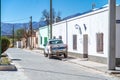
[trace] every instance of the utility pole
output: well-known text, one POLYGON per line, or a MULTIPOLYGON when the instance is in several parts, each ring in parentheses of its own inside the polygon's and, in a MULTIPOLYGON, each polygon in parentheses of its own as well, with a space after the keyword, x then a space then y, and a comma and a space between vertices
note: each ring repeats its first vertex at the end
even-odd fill
MULTIPOLYGON (((52 0, 50 0, 50 39, 52 39, 52 24, 53 20, 52 17, 53 19, 52 12, 52 0)), ((49 34, 49 33, 48 32, 48 34, 49 34)))
POLYGON ((31 43, 30 48, 32 49, 33 48, 32 43, 32 30, 33 32, 32 27, 32 16, 30 16, 30 30, 31 34, 30 32, 31 38, 31 43))
POLYGON ((24 36, 26 40, 25 43, 25 48, 29 47, 28 46, 28 32, 25 24, 24 29, 25 29, 24 32, 24 36))
MULTIPOLYGON (((0 59, 1 61, 1 56, 2 52, 1 54, 2 50, 1 52, 2 45, 1 42, 2 44, 1 33, 1 24, 0 27, 0 59)), ((0 16, 0 18, 1 18, 1 17, 0 16)))
POLYGON ((108 42, 108 49, 109 47, 108 52, 108 69, 111 70, 115 70, 116 64, 116 0, 109 0, 109 40, 108 38, 109 42, 108 40, 109 44, 108 42))
POLYGON ((13 48, 14 46, 14 24, 13 27, 13 32, 12 30, 13 34, 13 48))

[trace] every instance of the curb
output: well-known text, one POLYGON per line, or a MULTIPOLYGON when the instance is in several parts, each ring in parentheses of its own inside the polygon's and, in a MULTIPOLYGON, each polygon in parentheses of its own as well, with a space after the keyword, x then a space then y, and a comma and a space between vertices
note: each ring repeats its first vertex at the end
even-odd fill
MULTIPOLYGON (((92 67, 86 66, 81 64, 75 63, 77 62, 68 61, 68 62, 80 65, 84 67, 96 70, 102 72, 104 72, 104 71, 97 69, 96 69, 92 67)), ((105 73, 106 73, 107 72, 105 72, 105 73)))
POLYGON ((112 75, 113 74, 120 74, 120 71, 109 70, 107 71, 108 70, 105 71, 95 68, 87 66, 80 64, 77 63, 72 61, 68 61, 68 62, 80 65, 81 66, 91 69, 105 73, 112 75))
POLYGON ((0 71, 17 71, 17 69, 15 65, 9 64, 11 65, 0 65, 0 71))

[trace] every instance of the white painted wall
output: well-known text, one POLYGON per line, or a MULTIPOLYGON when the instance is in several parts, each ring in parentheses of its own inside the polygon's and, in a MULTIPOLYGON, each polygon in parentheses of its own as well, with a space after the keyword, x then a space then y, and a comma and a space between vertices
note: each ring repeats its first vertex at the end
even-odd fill
MULTIPOLYGON (((85 14, 84 14, 80 16, 76 17, 63 21, 53 24, 52 31, 53 29, 52 34, 54 37, 55 35, 57 39, 60 35, 61 35, 64 42, 68 44, 68 51, 74 53, 74 52, 79 54, 83 54, 83 36, 84 34, 88 34, 88 55, 98 56, 103 57, 107 57, 108 55, 108 32, 109 28, 108 23, 108 7, 106 8, 101 9, 85 14), (97 51, 96 42, 96 33, 101 33, 105 34, 103 36, 103 41, 104 39, 103 43, 104 47, 103 45, 103 52, 97 52, 96 49, 97 51), (73 35, 76 34, 77 36, 77 50, 73 50, 73 35), (76 24, 80 26, 82 31, 82 34, 80 34, 79 29, 77 29, 75 25, 76 25, 76 24), (87 29, 86 31, 84 28, 84 24, 86 25, 87 29)), ((117 52, 116 57, 119 58, 120 58, 120 35, 119 37, 120 31, 120 24, 116 24, 116 34, 117 32, 116 37, 117 37, 116 40, 116 54, 117 52)), ((44 37, 46 36, 47 38, 48 34, 48 29, 47 27, 43 27, 41 28, 40 29, 40 36, 44 37)), ((116 13, 116 19, 120 20, 120 5, 118 8, 117 6, 116 13)), ((43 47, 41 44, 40 47, 43 47)))
POLYGON ((53 24, 52 29, 52 35, 53 37, 56 36, 54 37, 59 38, 59 36, 62 36, 62 39, 65 44, 66 42, 66 21, 64 21, 57 23, 53 24))
POLYGON ((31 37, 28 38, 28 46, 27 46, 29 48, 31 47, 31 44, 32 44, 32 48, 36 48, 36 37, 32 37, 32 40, 31 40, 31 37), (31 42, 32 41, 32 42, 31 42))
POLYGON ((116 25, 116 58, 120 58, 120 23, 116 25))
POLYGON ((38 29, 36 32, 36 37, 38 40, 38 44, 36 44, 36 48, 40 48, 39 44, 40 46, 40 34, 38 29))
POLYGON ((103 9, 99 10, 86 14, 80 16, 72 19, 68 20, 68 43, 69 45, 68 50, 71 52, 81 53, 82 55, 83 51, 83 34, 88 34, 88 54, 91 55, 105 57, 107 57, 108 49, 107 51, 108 45, 107 41, 108 43, 108 9, 106 8, 103 9), (102 33, 100 32, 104 33, 104 49, 103 53, 105 54, 97 53, 96 50, 96 33, 102 33), (76 34, 77 36, 77 50, 73 50, 73 34, 76 34), (82 34, 79 33, 79 29, 75 29, 75 26, 76 24, 80 26, 82 30, 82 34), (87 29, 85 32, 84 28, 84 24, 86 25, 87 29))
POLYGON ((48 26, 43 27, 39 28, 40 41, 38 42, 40 42, 39 46, 40 48, 44 48, 43 43, 44 45, 44 37, 48 37, 48 26), (41 36, 42 38, 42 45, 41 42, 41 36))
MULTIPOLYGON (((108 21, 108 8, 109 7, 98 10, 85 14, 84 14, 80 16, 69 19, 66 21, 64 21, 54 24, 53 29, 53 36, 59 37, 57 36, 62 35, 62 37, 64 41, 64 42, 68 43, 68 51, 70 52, 82 54, 83 52, 83 36, 84 34, 88 34, 88 55, 98 56, 103 57, 107 57, 108 55, 108 28, 109 30, 108 21), (103 52, 97 52, 96 49, 96 33, 102 33, 104 34, 103 39, 104 41, 103 46, 104 44, 103 49, 104 47, 103 52), (73 50, 73 35, 76 34, 77 36, 77 50, 73 50), (79 33, 79 29, 76 29, 75 26, 76 24, 80 26, 82 30, 82 34, 79 33), (84 28, 84 24, 86 25, 87 29, 85 32, 84 28), (65 31, 66 33, 66 29, 67 27, 67 32, 68 32, 66 35, 65 31)), ((118 35, 120 33, 120 29, 117 29, 117 42, 117 46, 120 47, 120 42, 118 45, 118 41, 120 41, 120 37, 118 35)), ((120 13, 120 8, 117 7, 117 14, 120 14, 119 11, 120 13)), ((120 53, 120 52, 118 48, 117 51, 117 57, 120 57, 120 54, 119 55, 118 53, 120 53)), ((115 16, 120 19, 120 16, 118 15, 115 16)), ((117 28, 118 28, 119 23, 118 25, 117 23, 117 28)))
POLYGON ((22 48, 23 44, 22 41, 17 41, 16 44, 17 44, 17 48, 22 48))
MULTIPOLYGON (((117 23, 116 26, 116 58, 120 58, 120 23, 117 23)), ((120 7, 119 5, 116 9, 116 20, 120 20, 120 7)))

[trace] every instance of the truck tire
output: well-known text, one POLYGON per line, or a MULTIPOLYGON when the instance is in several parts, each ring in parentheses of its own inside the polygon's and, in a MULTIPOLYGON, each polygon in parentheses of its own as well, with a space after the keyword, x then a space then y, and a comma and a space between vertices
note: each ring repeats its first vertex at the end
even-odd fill
POLYGON ((67 58, 68 56, 68 54, 66 53, 64 53, 64 58, 67 58))
POLYGON ((50 54, 48 54, 49 59, 51 59, 52 55, 50 54))
POLYGON ((48 57, 48 53, 47 55, 45 52, 44 50, 44 56, 47 57, 48 57))

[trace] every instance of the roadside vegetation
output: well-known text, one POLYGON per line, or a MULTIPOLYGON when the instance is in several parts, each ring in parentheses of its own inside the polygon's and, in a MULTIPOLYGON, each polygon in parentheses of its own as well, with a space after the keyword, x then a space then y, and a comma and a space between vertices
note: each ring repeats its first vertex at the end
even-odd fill
POLYGON ((9 48, 10 44, 10 40, 6 37, 1 37, 1 48, 0 61, 0 66, 1 64, 5 64, 9 65, 10 63, 10 61, 6 53, 5 55, 4 52, 9 48))
POLYGON ((10 61, 11 62, 9 58, 7 57, 1 57, 0 65, 10 65, 10 61))
POLYGON ((1 53, 3 53, 9 48, 10 42, 8 38, 6 37, 1 37, 1 41, 2 39, 1 44, 1 53))

